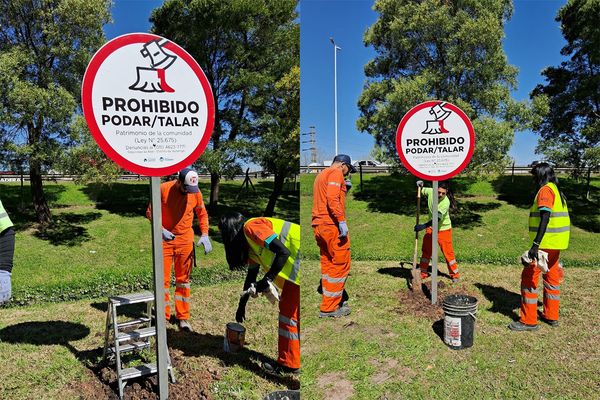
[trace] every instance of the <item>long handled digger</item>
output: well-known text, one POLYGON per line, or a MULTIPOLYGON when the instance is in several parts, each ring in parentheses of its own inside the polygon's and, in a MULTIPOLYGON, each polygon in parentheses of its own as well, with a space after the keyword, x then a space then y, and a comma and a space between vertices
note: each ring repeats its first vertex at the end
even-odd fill
MULTIPOLYGON (((418 290, 422 290, 422 283, 420 269, 418 268, 417 261, 418 243, 419 237, 419 233, 417 230, 415 233, 415 242, 414 249, 413 264, 411 272, 412 274, 412 279, 411 290, 414 291, 416 286, 418 290)), ((417 199, 416 224, 419 225, 420 212, 421 188, 419 185, 417 188, 417 199)))

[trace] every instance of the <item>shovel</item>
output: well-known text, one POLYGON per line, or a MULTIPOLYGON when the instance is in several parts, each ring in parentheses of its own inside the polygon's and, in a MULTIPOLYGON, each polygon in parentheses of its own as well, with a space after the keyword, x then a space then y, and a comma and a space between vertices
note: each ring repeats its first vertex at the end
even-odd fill
MULTIPOLYGON (((420 270, 417 265, 417 259, 418 243, 419 235, 418 230, 415 234, 415 244, 414 249, 413 264, 411 274, 412 272, 412 283, 410 288, 413 292, 416 286, 420 290, 422 290, 422 283, 420 270)), ((416 222, 417 226, 419 224, 420 210, 421 189, 420 185, 417 190, 417 201, 416 222)))

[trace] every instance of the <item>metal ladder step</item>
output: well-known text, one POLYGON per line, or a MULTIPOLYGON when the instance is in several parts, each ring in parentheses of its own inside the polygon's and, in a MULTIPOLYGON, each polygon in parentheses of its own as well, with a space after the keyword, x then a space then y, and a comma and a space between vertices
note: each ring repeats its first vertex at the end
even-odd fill
POLYGON ((119 332, 116 339, 120 342, 119 343, 131 340, 136 340, 151 337, 156 335, 156 326, 151 326, 153 327, 148 327, 135 330, 131 332, 119 332))
POLYGON ((115 305, 120 305, 133 304, 145 302, 154 301, 154 296, 152 292, 148 291, 143 292, 130 294, 118 296, 109 297, 110 302, 115 305))
MULTIPOLYGON (((141 350, 150 347, 150 342, 135 342, 127 344, 121 345, 119 347, 120 352, 123 353, 129 352, 137 350, 141 350)), ((111 356, 115 354, 115 347, 113 346, 114 347, 109 347, 107 350, 107 356, 111 356)))
POLYGON ((152 363, 147 363, 149 364, 144 364, 139 366, 128 368, 121 370, 121 380, 127 380, 143 376, 157 373, 157 369, 156 364, 152 363))
POLYGON ((141 324, 149 323, 152 320, 148 317, 140 317, 140 318, 119 323, 117 325, 118 328, 123 328, 141 324))

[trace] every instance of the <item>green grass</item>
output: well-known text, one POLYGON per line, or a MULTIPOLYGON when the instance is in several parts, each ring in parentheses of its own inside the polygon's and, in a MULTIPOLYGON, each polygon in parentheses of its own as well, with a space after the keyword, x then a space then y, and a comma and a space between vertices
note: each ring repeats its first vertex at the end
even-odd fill
MULTIPOLYGON (((49 303, 0 310, 0 398, 9 400, 42 399, 72 400, 109 398, 108 393, 117 391, 116 384, 98 369, 103 344, 106 313, 106 297, 96 299, 53 304, 49 303)), ((192 290, 191 323, 195 333, 178 332, 171 324, 167 325, 168 341, 178 383, 170 386, 170 394, 179 393, 179 398, 200 398, 190 396, 200 382, 214 399, 260 400, 271 391, 299 388, 298 380, 290 377, 272 378, 260 372, 260 362, 275 359, 277 352, 277 309, 264 298, 252 299, 247 306, 246 337, 246 350, 230 354, 222 352, 225 324, 233 320, 241 287, 241 282, 227 282, 205 287, 197 287, 192 290), (220 379, 211 379, 210 374, 218 375, 220 379)), ((150 362, 154 357, 153 352, 146 352, 150 362)), ((130 383, 126 388, 126 397, 128 392, 134 383, 130 383)), ((144 385, 144 380, 137 380, 138 384, 144 385)))
MULTIPOLYGON (((151 225, 145 217, 145 212, 149 199, 149 182, 119 183, 108 186, 104 185, 46 184, 45 189, 54 220, 50 228, 42 229, 36 224, 31 205, 29 187, 22 189, 16 184, 0 184, 2 200, 17 230, 13 277, 13 305, 29 304, 33 302, 70 300, 96 297, 109 293, 125 292, 152 287, 152 264, 151 225), (22 197, 24 207, 20 208, 22 197)), ((205 256, 199 247, 197 252, 198 266, 193 272, 192 279, 194 285, 207 285, 240 278, 240 274, 232 274, 226 265, 223 247, 217 227, 218 216, 229 210, 237 210, 248 216, 260 216, 266 205, 273 183, 266 181, 255 182, 256 191, 236 198, 242 182, 222 182, 219 209, 210 215, 210 234, 214 251, 205 256)), ((285 195, 278 200, 275 216, 298 222, 298 195, 285 195)), ((199 184, 208 203, 209 182, 203 181, 199 184)))
MULTIPOLYGON (((464 177, 453 180, 453 186, 459 206, 459 212, 451 215, 453 227, 453 243, 458 263, 486 263, 506 265, 515 264, 518 256, 530 246, 527 228, 528 211, 534 196, 530 176, 504 176, 493 180, 477 180, 464 177)), ((363 190, 359 187, 359 178, 356 174, 353 178, 353 187, 346 201, 347 216, 352 245, 352 259, 357 260, 400 260, 409 261, 413 258, 416 203, 415 178, 411 176, 389 175, 364 175, 363 190)), ((590 200, 585 199, 585 186, 561 176, 560 185, 568 196, 572 225, 570 247, 561 255, 566 267, 598 267, 600 261, 600 177, 594 177, 590 200)), ((312 189, 315 175, 302 174, 301 179, 301 221, 311 221, 312 189)), ((318 248, 314 243, 313 233, 309 223, 302 223, 303 256, 308 259, 318 259, 318 248)), ((421 201, 422 221, 427 220, 426 203, 421 201)))
POLYGON ((462 264, 463 283, 452 285, 443 277, 446 288, 474 294, 479 300, 474 343, 473 347, 457 351, 448 348, 436 331, 441 326, 438 317, 430 318, 406 310, 406 303, 400 300, 401 293, 407 293, 406 278, 410 273, 408 269, 400 268, 396 262, 353 262, 347 287, 352 315, 338 319, 322 319, 317 317, 321 298, 315 290, 319 277, 318 261, 305 261, 303 265, 302 310, 303 319, 302 368, 302 397, 309 399, 378 399, 431 399, 454 398, 518 399, 545 398, 578 399, 597 397, 597 361, 600 356, 600 343, 597 322, 600 318, 600 301, 597 294, 600 290, 600 271, 567 270, 561 293, 561 326, 555 329, 543 324, 538 332, 511 332, 506 327, 518 312, 519 302, 520 268, 486 264, 462 264))

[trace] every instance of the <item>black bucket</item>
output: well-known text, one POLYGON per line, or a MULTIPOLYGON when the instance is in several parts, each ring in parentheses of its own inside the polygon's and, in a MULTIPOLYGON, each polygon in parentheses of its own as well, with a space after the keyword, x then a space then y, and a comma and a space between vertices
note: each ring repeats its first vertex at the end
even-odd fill
POLYGON ((442 306, 445 314, 444 321, 444 341, 451 349, 461 349, 473 346, 477 307, 477 299, 471 296, 458 294, 445 297, 442 306))
POLYGON ((280 391, 272 392, 264 397, 264 400, 300 400, 300 392, 296 390, 284 390, 280 391))

